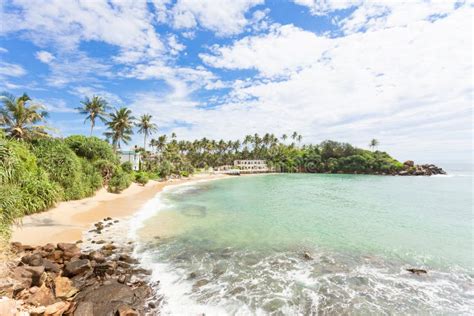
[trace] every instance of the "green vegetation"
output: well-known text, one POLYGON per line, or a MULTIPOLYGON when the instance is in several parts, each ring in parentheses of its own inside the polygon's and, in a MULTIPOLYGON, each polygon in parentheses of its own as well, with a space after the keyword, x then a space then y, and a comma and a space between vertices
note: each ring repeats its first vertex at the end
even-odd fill
POLYGON ((131 136, 133 133, 133 122, 135 118, 131 114, 131 110, 123 107, 110 114, 110 120, 106 124, 109 131, 105 133, 106 137, 111 140, 115 152, 117 148, 120 148, 120 143, 122 142, 126 144, 131 140, 131 136))
POLYGON ((90 100, 87 96, 82 102, 81 100, 82 107, 76 108, 80 114, 86 115, 85 121, 89 120, 91 124, 90 135, 91 137, 94 129, 96 117, 100 120, 105 123, 108 116, 106 112, 109 108, 106 101, 102 98, 98 96, 93 96, 90 100))
POLYGON ((130 186, 132 179, 131 174, 127 173, 120 169, 118 169, 112 176, 108 184, 108 191, 114 193, 119 193, 130 186))

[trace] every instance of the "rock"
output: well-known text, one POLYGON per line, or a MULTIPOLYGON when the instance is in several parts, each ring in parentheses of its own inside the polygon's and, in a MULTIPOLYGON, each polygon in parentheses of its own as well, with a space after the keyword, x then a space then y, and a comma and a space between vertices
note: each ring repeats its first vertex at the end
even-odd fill
POLYGON ((55 291, 56 297, 60 298, 65 299, 69 298, 75 295, 78 291, 78 289, 73 286, 73 282, 68 278, 59 276, 54 279, 55 287, 55 291))
POLYGON ((400 171, 398 174, 401 176, 405 176, 409 174, 408 171, 403 170, 404 171, 400 171))
POLYGON ((132 305, 136 299, 133 292, 130 287, 122 284, 116 283, 112 283, 105 285, 101 286, 86 293, 80 293, 81 297, 81 301, 85 302, 89 302, 93 304, 93 313, 88 315, 116 315, 117 309, 120 305, 132 305))
POLYGON ((195 279, 197 277, 197 273, 195 272, 191 272, 188 277, 188 279, 195 279))
POLYGON ((41 286, 44 280, 44 279, 43 275, 45 270, 44 266, 24 266, 24 267, 27 271, 31 272, 32 276, 32 283, 30 283, 34 286, 41 286))
POLYGON ((58 265, 54 263, 47 259, 43 259, 43 267, 46 269, 44 270, 50 272, 59 273, 60 271, 60 269, 58 265))
POLYGON ((32 273, 21 266, 13 268, 12 278, 16 281, 16 285, 14 287, 14 294, 26 288, 29 288, 32 284, 32 279, 33 275, 32 273))
POLYGON ((66 264, 64 268, 64 272, 66 276, 73 276, 78 275, 87 271, 91 269, 90 261, 87 259, 82 259, 80 260, 72 261, 66 264))
POLYGON ((33 286, 29 288, 29 292, 32 294, 35 294, 39 289, 39 287, 35 286, 33 286))
POLYGON ((303 256, 305 260, 313 260, 312 256, 307 252, 304 252, 303 256))
POLYGON ((53 294, 51 290, 44 285, 42 285, 38 290, 38 291, 28 298, 27 303, 38 306, 40 305, 47 306, 54 303, 55 299, 53 294))
POLYGON ((138 260, 134 258, 133 259, 130 255, 126 254, 122 254, 119 256, 119 260, 122 261, 123 261, 130 264, 134 264, 138 263, 138 260))
POLYGON ((97 244, 104 244, 107 242, 104 240, 100 240, 95 242, 97 244))
POLYGON ((119 316, 137 316, 139 315, 138 312, 129 306, 127 305, 120 305, 117 310, 116 315, 119 316))
POLYGON ((30 310, 29 311, 30 315, 33 316, 39 316, 44 315, 45 310, 46 312, 46 307, 44 306, 39 306, 30 310))
POLYGON ((43 245, 43 250, 49 253, 53 252, 56 248, 54 244, 50 243, 46 244, 44 247, 43 245))
POLYGON ((93 260, 98 263, 102 263, 105 262, 105 257, 101 252, 97 251, 92 251, 88 256, 90 260, 93 260))
POLYGON ((17 303, 15 300, 7 298, 1 298, 0 301, 0 315, 10 316, 19 315, 21 314, 17 313, 17 303))
POLYGON ((116 246, 110 243, 105 245, 101 248, 104 250, 109 250, 107 251, 115 250, 116 248, 116 246))
POLYGON ((58 263, 63 263, 63 256, 64 252, 61 250, 54 250, 47 258, 52 261, 58 263))
POLYGON ((410 160, 405 161, 403 164, 405 165, 403 166, 412 167, 414 166, 414 161, 410 160))
POLYGON ((94 315, 93 312, 93 308, 94 304, 91 302, 86 301, 84 302, 80 302, 74 312, 74 316, 89 316, 94 315))
POLYGON ((149 308, 154 309, 156 308, 156 304, 153 302, 149 302, 148 305, 149 308))
POLYGON ((77 256, 77 257, 80 256, 80 249, 76 244, 72 243, 58 243, 58 248, 63 251, 63 258, 67 260, 77 256))
POLYGON ((427 274, 427 271, 423 269, 411 268, 405 270, 414 274, 420 275, 421 274, 427 274))
POLYGON ((31 255, 23 256, 21 259, 21 261, 25 264, 32 266, 41 266, 43 263, 43 259, 41 255, 39 254, 33 254, 31 255))
POLYGON ((46 316, 58 316, 62 315, 69 309, 70 305, 70 303, 62 301, 50 305, 46 307, 44 314, 46 316))
POLYGON ((127 276, 125 275, 120 275, 117 279, 118 282, 122 284, 126 283, 127 280, 127 276))
POLYGON ((209 283, 209 280, 205 279, 201 279, 194 283, 193 288, 198 288, 203 286, 209 283))

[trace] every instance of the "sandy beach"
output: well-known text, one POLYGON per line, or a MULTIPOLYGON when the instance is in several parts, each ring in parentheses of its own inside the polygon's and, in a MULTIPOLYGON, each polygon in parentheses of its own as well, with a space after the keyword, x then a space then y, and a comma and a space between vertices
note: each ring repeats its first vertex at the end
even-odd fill
POLYGON ((47 243, 74 242, 82 239, 83 232, 89 229, 92 224, 107 217, 118 219, 130 216, 140 209, 143 204, 154 196, 166 186, 175 185, 188 182, 226 177, 226 175, 199 174, 189 178, 168 180, 162 182, 150 181, 144 186, 134 183, 120 194, 115 194, 107 192, 105 187, 98 191, 95 196, 79 200, 63 202, 58 203, 55 207, 45 212, 35 214, 24 217, 19 225, 15 225, 13 228, 11 241, 32 245, 43 245, 47 243))

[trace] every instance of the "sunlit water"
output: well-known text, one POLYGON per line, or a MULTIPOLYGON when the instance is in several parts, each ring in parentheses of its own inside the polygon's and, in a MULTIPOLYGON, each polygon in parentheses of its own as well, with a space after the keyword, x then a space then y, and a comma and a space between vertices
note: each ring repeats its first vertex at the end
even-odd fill
POLYGON ((446 314, 470 314, 474 312, 472 197, 472 173, 454 172, 448 176, 408 177, 351 175, 289 174, 240 177, 175 187, 162 193, 135 220, 144 224, 135 234, 141 245, 138 254, 154 271, 154 277, 161 282, 159 290, 165 297, 162 308, 164 314, 248 315, 257 314, 289 315, 302 314, 414 314, 423 313, 446 314), (428 269, 428 274, 416 276, 404 270, 411 267, 428 269), (303 257, 306 251, 313 260, 303 257))

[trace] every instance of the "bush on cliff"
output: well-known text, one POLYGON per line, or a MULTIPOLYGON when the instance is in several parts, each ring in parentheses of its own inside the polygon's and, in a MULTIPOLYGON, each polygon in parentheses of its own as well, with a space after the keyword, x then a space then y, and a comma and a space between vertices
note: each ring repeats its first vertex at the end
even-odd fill
POLYGON ((148 183, 149 179, 149 177, 147 173, 143 172, 137 172, 135 175, 135 182, 136 182, 142 185, 146 185, 148 183))
POLYGON ((82 135, 74 135, 66 138, 65 143, 74 151, 77 156, 84 158, 90 161, 105 160, 109 161, 112 163, 118 164, 118 160, 117 157, 113 151, 111 146, 107 142, 96 137, 86 137, 82 135))
POLYGON ((112 193, 119 193, 123 191, 125 189, 129 187, 132 181, 131 175, 125 172, 121 169, 117 169, 117 170, 112 176, 108 184, 108 191, 112 193))

